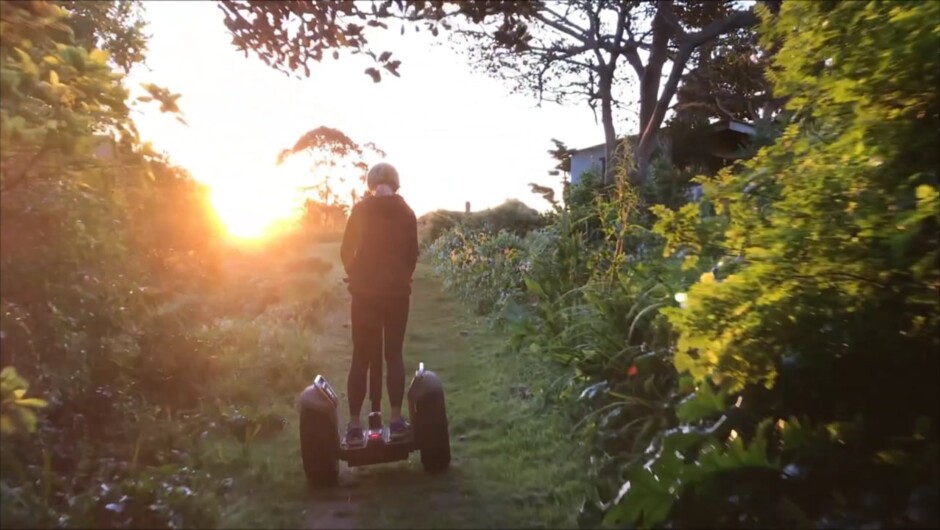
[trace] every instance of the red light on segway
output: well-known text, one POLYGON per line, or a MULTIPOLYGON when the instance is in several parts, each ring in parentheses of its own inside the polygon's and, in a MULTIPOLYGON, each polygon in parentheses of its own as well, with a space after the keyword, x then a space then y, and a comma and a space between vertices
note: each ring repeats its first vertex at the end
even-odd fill
POLYGON ((370 433, 369 438, 372 439, 377 439, 381 437, 381 434, 379 433, 370 433))

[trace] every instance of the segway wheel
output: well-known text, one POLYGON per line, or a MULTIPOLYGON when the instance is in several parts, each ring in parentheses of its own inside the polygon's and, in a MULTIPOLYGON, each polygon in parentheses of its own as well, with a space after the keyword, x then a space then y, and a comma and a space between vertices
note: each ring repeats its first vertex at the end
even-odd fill
POLYGON ((304 409, 300 415, 300 433, 303 465, 308 484, 312 487, 334 486, 338 481, 339 465, 339 436, 337 427, 328 414, 312 409, 304 409))
POLYGON ((416 405, 414 428, 416 438, 420 451, 421 462, 426 472, 433 474, 441 473, 449 467, 451 456, 448 426, 444 396, 442 390, 425 395, 416 405))

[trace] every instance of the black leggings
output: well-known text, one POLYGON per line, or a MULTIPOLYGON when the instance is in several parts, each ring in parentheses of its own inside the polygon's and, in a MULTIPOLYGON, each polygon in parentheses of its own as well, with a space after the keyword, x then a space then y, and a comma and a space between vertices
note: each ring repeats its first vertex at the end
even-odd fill
POLYGON ((367 372, 369 375, 370 397, 373 411, 381 411, 383 350, 384 341, 384 360, 388 365, 387 384, 391 407, 402 407, 405 383, 403 356, 403 342, 408 318, 410 299, 409 295, 391 296, 380 296, 353 294, 351 305, 351 321, 353 345, 353 356, 347 383, 350 417, 355 418, 359 416, 366 393, 367 372))

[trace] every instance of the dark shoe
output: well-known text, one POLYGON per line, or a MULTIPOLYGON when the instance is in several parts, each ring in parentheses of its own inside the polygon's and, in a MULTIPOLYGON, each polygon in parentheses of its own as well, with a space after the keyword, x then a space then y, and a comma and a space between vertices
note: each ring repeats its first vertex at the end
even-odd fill
POLYGON ((406 420, 402 419, 390 422, 390 438, 394 440, 403 438, 407 436, 410 426, 406 420))
POLYGON ((347 446, 356 447, 364 445, 364 439, 363 432, 361 427, 348 426, 345 437, 345 442, 347 446))
POLYGON ((373 412, 369 414, 369 430, 382 430, 382 416, 381 412, 373 412))

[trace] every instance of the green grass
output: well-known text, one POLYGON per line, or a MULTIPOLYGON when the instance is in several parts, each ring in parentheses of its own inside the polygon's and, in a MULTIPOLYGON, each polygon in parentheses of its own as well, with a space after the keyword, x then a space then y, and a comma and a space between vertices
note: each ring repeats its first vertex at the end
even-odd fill
MULTIPOLYGON (((428 266, 419 265, 415 278, 404 360, 409 380, 419 361, 440 375, 445 387, 453 457, 451 469, 441 476, 425 475, 416 452, 405 462, 349 469, 342 465, 340 485, 332 490, 309 491, 305 483, 300 460, 296 415, 289 396, 280 396, 265 408, 291 419, 288 428, 271 438, 253 441, 249 450, 235 440, 217 443, 209 456, 214 477, 232 477, 234 486, 223 497, 225 508, 221 525, 230 528, 433 528, 503 528, 576 527, 575 519, 582 497, 585 458, 564 411, 541 405, 538 393, 558 370, 524 355, 506 352, 506 338, 496 333, 444 292, 428 266), (523 384, 536 394, 527 398, 512 390, 523 384)), ((318 335, 311 334, 309 345, 295 340, 288 347, 311 349, 310 362, 329 379, 341 396, 341 418, 346 421, 345 379, 351 353, 348 323, 348 301, 344 297, 330 324, 318 335)), ((317 253, 336 262, 337 245, 323 245, 317 253)))

